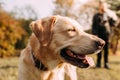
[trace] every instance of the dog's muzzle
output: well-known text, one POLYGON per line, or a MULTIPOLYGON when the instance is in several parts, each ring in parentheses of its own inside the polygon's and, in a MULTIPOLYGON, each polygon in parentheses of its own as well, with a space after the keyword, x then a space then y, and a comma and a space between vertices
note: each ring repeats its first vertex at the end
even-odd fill
POLYGON ((93 66, 94 64, 94 62, 92 58, 91 57, 87 57, 87 56, 83 54, 81 56, 79 53, 79 55, 76 53, 66 48, 65 48, 61 50, 61 53, 60 53, 63 58, 68 62, 72 64, 81 68, 86 68, 90 66, 93 66))

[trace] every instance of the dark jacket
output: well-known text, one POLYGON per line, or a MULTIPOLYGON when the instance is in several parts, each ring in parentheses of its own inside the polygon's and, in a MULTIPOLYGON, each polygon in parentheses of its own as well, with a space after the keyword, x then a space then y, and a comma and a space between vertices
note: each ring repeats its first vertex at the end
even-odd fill
MULTIPOLYGON (((103 40, 108 41, 108 38, 109 38, 109 32, 107 30, 105 26, 105 24, 107 21, 103 20, 103 14, 98 13, 94 15, 94 17, 93 17, 92 32, 94 35, 97 35, 98 37, 102 38, 103 40)), ((109 21, 109 20, 108 21, 109 21)))

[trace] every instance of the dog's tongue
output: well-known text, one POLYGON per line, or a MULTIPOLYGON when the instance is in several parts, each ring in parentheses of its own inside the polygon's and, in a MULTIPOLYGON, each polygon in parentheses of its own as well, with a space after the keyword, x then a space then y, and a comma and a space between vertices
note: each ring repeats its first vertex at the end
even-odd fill
POLYGON ((86 56, 85 58, 90 66, 94 66, 94 63, 93 58, 86 56))

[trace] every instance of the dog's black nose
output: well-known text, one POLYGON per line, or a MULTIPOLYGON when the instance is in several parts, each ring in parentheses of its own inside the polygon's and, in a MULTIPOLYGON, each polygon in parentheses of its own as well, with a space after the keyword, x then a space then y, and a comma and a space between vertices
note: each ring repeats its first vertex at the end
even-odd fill
POLYGON ((99 39, 96 43, 99 49, 103 48, 105 44, 105 41, 101 39, 99 39))

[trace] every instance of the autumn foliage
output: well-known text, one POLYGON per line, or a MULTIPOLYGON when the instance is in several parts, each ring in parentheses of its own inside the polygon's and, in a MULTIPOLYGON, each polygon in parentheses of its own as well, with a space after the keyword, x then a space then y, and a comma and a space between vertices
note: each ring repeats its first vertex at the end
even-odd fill
POLYGON ((18 40, 21 40, 23 35, 27 34, 26 33, 24 29, 20 27, 20 25, 19 21, 10 16, 8 13, 1 9, 3 8, 0 8, 0 9, 0 57, 8 56, 16 54, 15 53, 15 46, 18 40))

